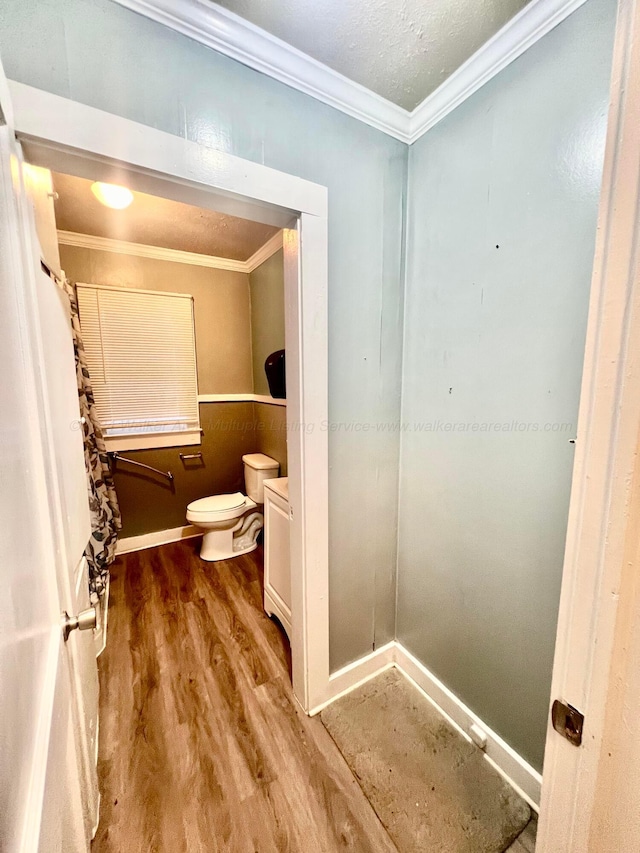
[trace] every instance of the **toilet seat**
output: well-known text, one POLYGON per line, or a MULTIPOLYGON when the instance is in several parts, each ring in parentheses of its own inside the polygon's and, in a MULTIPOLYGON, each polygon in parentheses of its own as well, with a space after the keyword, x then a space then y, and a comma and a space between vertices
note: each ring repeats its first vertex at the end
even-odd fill
POLYGON ((255 502, 240 492, 236 493, 210 496, 196 500, 188 505, 186 515, 189 522, 196 525, 223 522, 238 518, 257 506, 255 502))
POLYGON ((188 504, 187 510, 192 513, 209 515, 234 509, 245 505, 246 501, 246 496, 239 492, 229 494, 225 494, 205 497, 194 501, 188 504))

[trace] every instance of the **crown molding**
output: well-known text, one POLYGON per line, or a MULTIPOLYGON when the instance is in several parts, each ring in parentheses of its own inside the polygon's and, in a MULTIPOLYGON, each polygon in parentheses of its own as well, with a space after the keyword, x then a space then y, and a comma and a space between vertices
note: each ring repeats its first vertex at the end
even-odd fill
POLYGON ((587 0, 532 0, 462 65, 410 114, 408 142, 412 144, 479 89, 582 5, 587 0))
POLYGON ((343 112, 407 144, 412 144, 453 110, 583 4, 586 0, 532 0, 414 110, 410 112, 335 71, 240 17, 208 0, 114 0, 121 5, 215 50, 343 112))
POLYGON ((58 242, 63 245, 172 262, 206 267, 248 274, 252 272, 280 249, 283 245, 282 230, 276 234, 260 248, 246 261, 240 261, 201 254, 159 247, 67 231, 58 230, 58 242))
POLYGON ((343 112, 405 143, 408 135, 408 112, 400 107, 231 12, 207 0, 116 0, 120 5, 166 26, 186 36, 343 112))
POLYGON ((271 238, 250 257, 245 263, 248 273, 252 272, 278 251, 283 248, 283 232, 279 231, 271 238))

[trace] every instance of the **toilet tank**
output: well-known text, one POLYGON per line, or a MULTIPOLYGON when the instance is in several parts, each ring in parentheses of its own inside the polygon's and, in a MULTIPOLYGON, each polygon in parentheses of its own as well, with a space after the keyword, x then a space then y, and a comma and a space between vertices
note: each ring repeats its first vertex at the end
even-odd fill
POLYGON ((261 453, 243 455, 245 487, 247 496, 257 503, 264 504, 264 489, 263 485, 265 480, 276 478, 279 472, 279 463, 275 460, 261 453))

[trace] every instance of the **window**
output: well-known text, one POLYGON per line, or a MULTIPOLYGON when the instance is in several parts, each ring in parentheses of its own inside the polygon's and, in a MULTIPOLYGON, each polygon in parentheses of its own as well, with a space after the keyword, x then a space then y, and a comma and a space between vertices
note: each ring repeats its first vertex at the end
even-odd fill
POLYGON ((198 444, 201 439, 198 408, 193 299, 188 295, 129 289, 89 284, 77 284, 78 302, 83 339, 98 415, 102 423, 108 450, 125 450, 198 444))

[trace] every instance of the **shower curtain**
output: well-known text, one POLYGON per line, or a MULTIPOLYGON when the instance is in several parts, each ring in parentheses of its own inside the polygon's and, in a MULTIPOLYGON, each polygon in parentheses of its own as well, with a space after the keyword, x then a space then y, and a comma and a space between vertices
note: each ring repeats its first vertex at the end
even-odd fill
POLYGON ((76 289, 73 283, 66 279, 63 286, 70 302, 72 328, 80 411, 82 422, 85 463, 87 474, 92 534, 85 551, 89 570, 89 591, 92 605, 98 605, 106 588, 109 574, 108 567, 114 558, 118 532, 122 526, 121 517, 103 435, 97 414, 82 339, 76 289))

